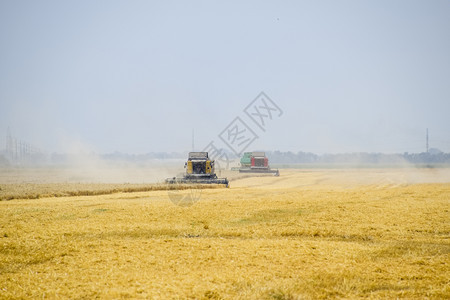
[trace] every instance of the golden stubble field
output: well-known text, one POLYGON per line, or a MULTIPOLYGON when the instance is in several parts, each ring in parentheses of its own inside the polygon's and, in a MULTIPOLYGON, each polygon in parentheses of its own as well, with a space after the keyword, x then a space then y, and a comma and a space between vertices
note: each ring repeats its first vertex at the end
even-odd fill
MULTIPOLYGON (((156 191, 87 196, 57 197, 0 201, 0 299, 49 298, 108 298, 270 299, 371 298, 441 299, 450 297, 450 178, 448 170, 384 169, 365 170, 282 170, 280 177, 254 177, 233 180, 229 189, 207 189, 202 191, 200 200, 188 208, 175 205, 169 200, 168 191, 156 191)), ((179 191, 188 194, 189 190, 179 191)))

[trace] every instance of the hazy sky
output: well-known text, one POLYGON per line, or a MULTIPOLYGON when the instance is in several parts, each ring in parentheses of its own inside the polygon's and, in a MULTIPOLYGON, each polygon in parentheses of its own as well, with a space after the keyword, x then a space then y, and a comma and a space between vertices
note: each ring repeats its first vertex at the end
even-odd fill
POLYGON ((190 150, 193 128, 197 151, 213 140, 219 147, 227 147, 217 136, 238 116, 259 136, 248 149, 317 152, 425 152, 425 132, 429 128, 430 146, 450 153, 450 1, 283 1, 94 1, 0 1, 0 149, 4 148, 8 126, 14 136, 48 152, 86 151, 139 153, 190 150), (275 114, 263 133, 243 111, 262 90, 282 109, 282 115, 275 114))

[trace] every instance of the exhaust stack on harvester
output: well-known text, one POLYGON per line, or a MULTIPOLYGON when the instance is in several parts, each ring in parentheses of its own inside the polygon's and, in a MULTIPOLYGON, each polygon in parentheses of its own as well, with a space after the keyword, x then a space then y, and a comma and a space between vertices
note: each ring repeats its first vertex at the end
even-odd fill
POLYGON ((215 172, 214 160, 211 160, 208 156, 208 152, 190 152, 187 162, 185 164, 185 169, 186 169, 184 177, 180 178, 175 177, 166 179, 166 183, 173 184, 177 183, 192 184, 223 184, 229 187, 229 181, 225 178, 218 178, 215 172))
POLYGON ((268 163, 268 158, 266 157, 264 152, 245 152, 243 156, 240 160, 241 166, 238 172, 245 173, 267 173, 272 174, 275 176, 279 176, 279 169, 271 169, 268 163))

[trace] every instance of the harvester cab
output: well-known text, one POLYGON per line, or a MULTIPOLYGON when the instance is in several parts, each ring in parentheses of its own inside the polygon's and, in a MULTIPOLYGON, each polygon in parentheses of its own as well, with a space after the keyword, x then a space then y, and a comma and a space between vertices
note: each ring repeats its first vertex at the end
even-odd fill
POLYGON ((180 178, 175 177, 166 179, 166 183, 174 184, 174 183, 197 184, 225 184, 228 188, 229 184, 227 178, 218 178, 215 173, 214 164, 214 160, 210 159, 207 152, 190 152, 188 158, 187 162, 185 164, 185 173, 184 177, 180 178))
POLYGON ((189 155, 188 160, 185 164, 186 172, 186 177, 211 177, 212 174, 215 174, 214 169, 214 160, 210 160, 208 156, 208 152, 190 152, 189 155))

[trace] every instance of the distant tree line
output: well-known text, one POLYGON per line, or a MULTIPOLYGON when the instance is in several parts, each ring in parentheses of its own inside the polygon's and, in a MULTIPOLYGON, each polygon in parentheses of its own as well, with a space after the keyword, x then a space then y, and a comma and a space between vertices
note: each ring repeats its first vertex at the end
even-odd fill
MULTIPOLYGON (((425 165, 443 165, 450 166, 450 153, 444 153, 436 149, 430 149, 430 152, 416 153, 390 154, 361 152, 357 153, 323 154, 320 155, 308 152, 299 152, 265 151, 271 165, 277 164, 286 166, 298 164, 303 164, 323 166, 332 165, 382 165, 387 166, 391 165, 396 166, 404 164, 425 165)), ((143 163, 156 160, 179 159, 187 159, 187 152, 154 152, 143 154, 130 154, 117 152, 106 154, 84 153, 86 154, 63 154, 55 153, 47 155, 41 153, 30 156, 20 161, 11 160, 5 153, 0 152, 0 167, 17 166, 62 165, 80 161, 84 158, 93 158, 113 162, 126 162, 143 163)))
POLYGON ((269 159, 272 164, 369 164, 392 165, 396 165, 404 163, 419 164, 450 164, 450 153, 445 153, 438 151, 419 153, 388 154, 378 153, 371 153, 361 152, 357 153, 325 154, 319 155, 308 152, 291 152, 271 151, 266 153, 269 159))

